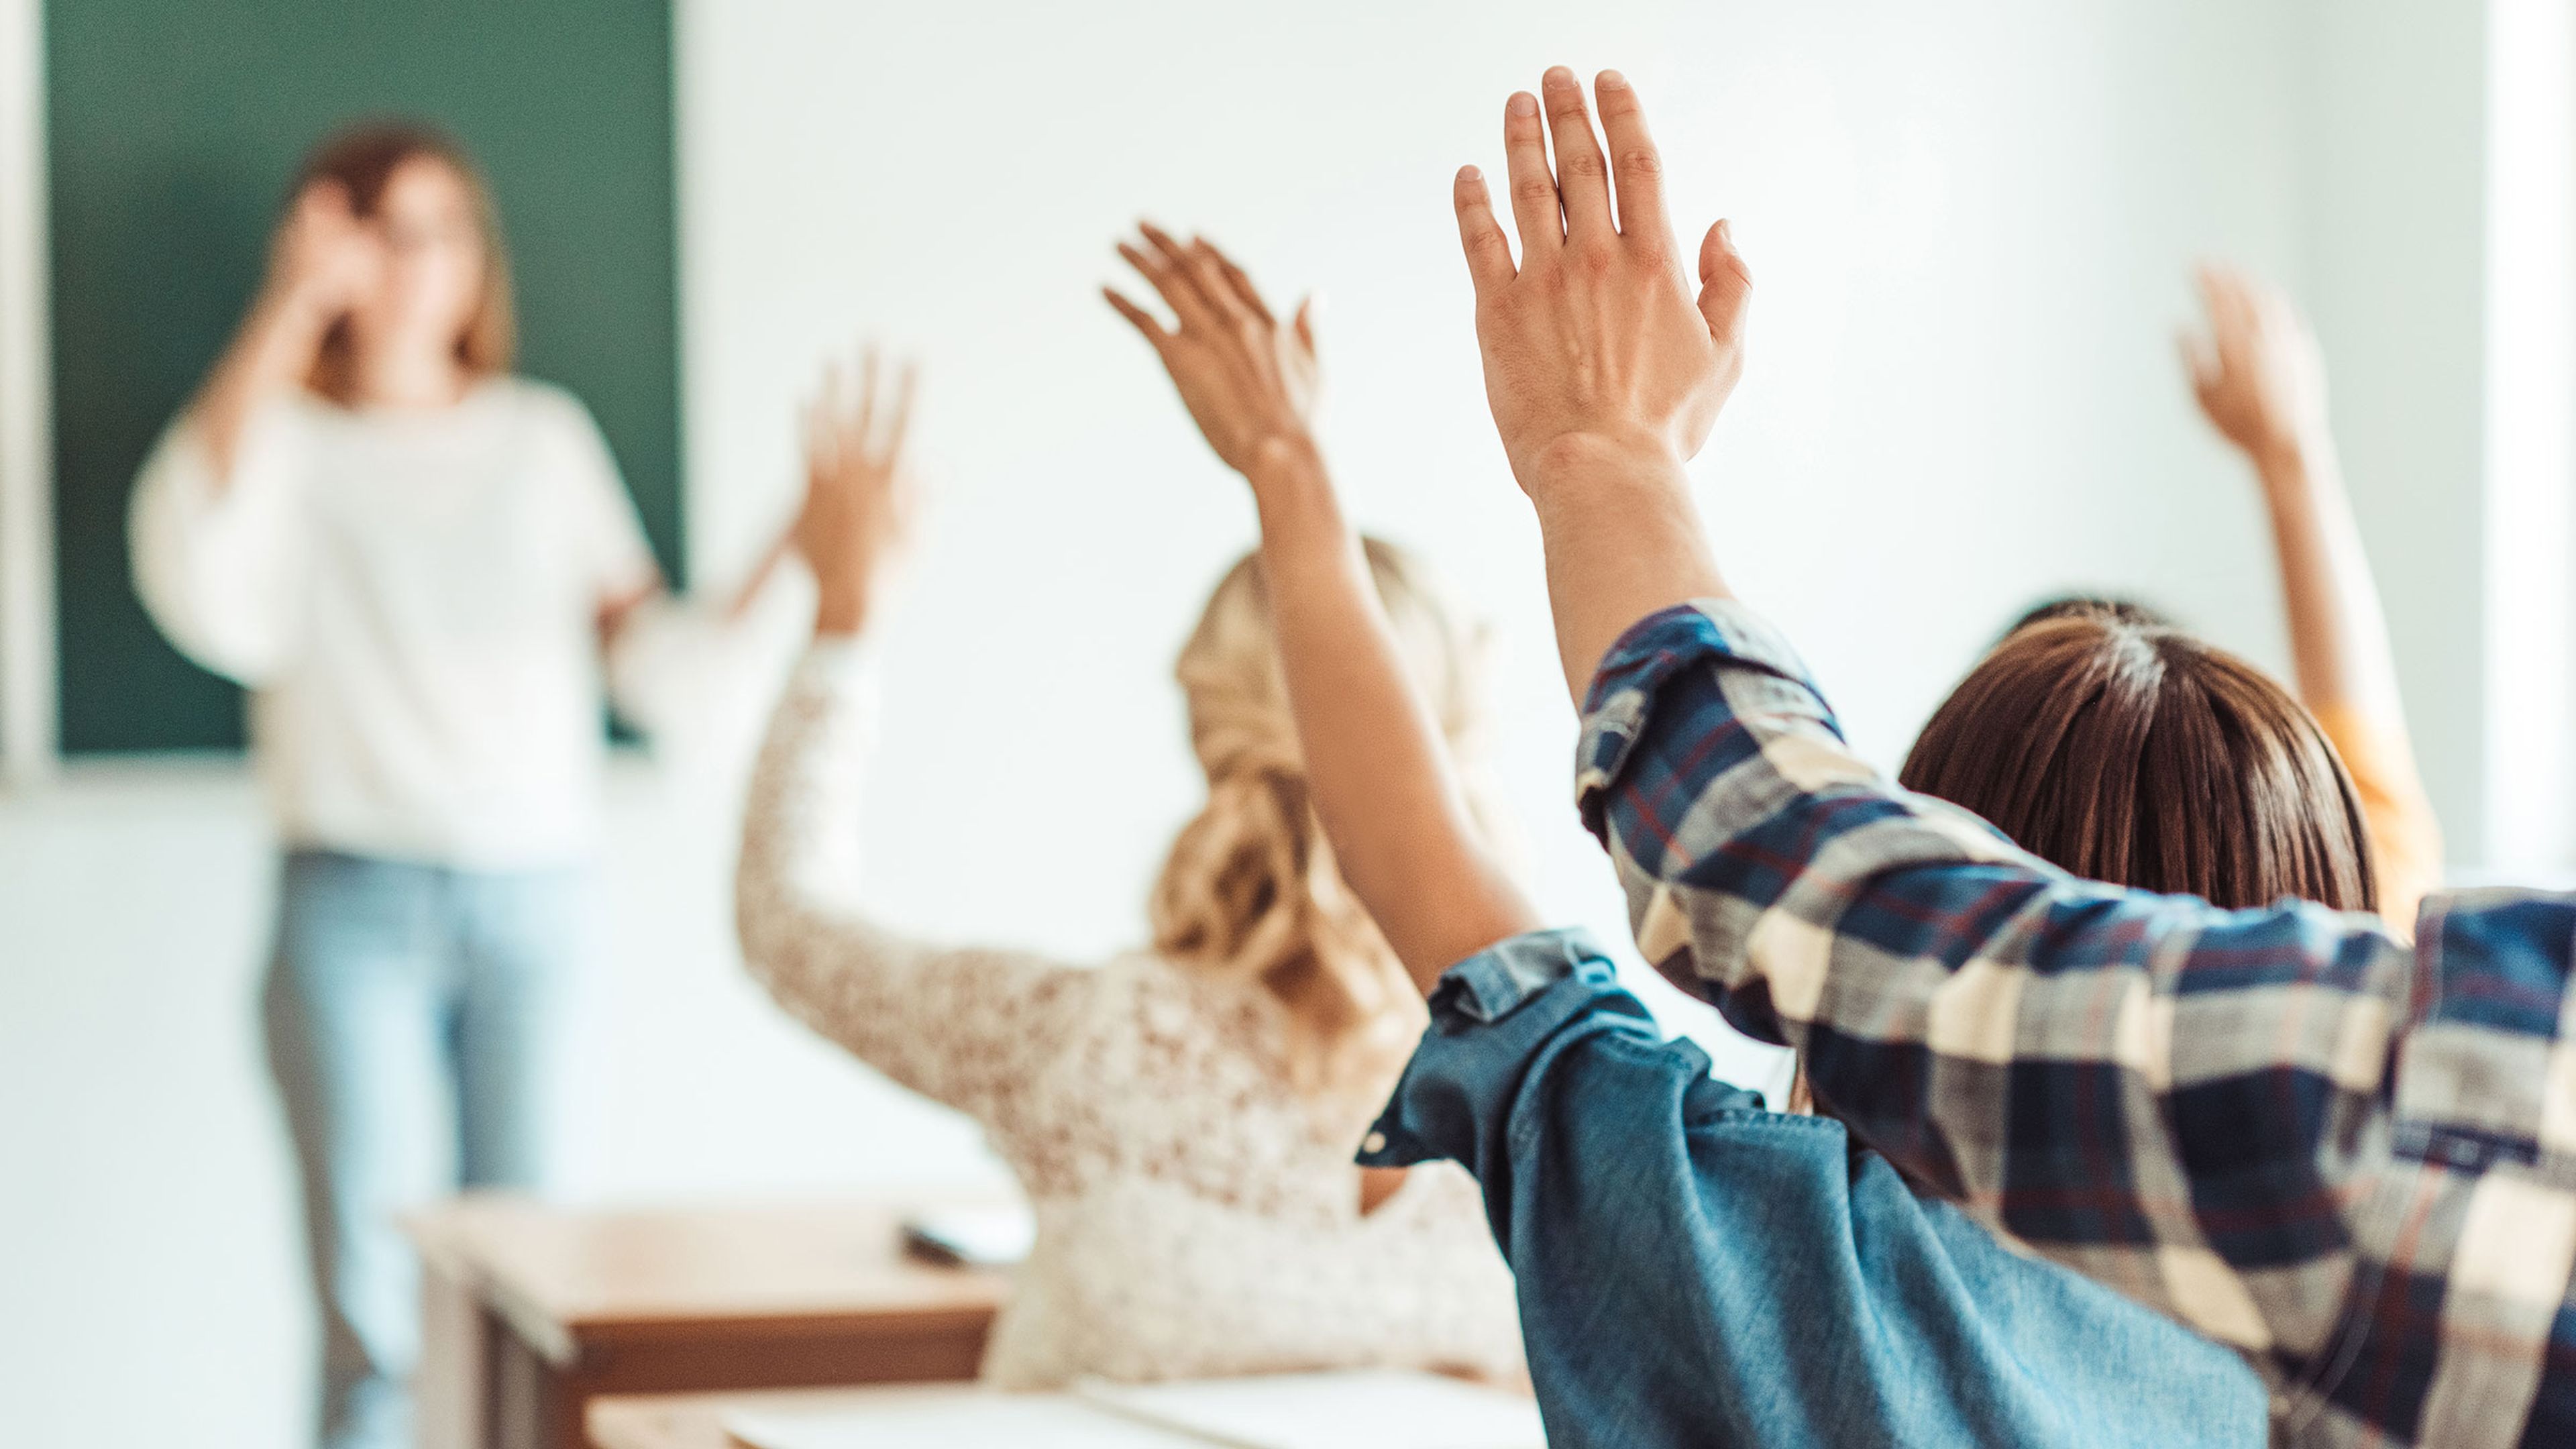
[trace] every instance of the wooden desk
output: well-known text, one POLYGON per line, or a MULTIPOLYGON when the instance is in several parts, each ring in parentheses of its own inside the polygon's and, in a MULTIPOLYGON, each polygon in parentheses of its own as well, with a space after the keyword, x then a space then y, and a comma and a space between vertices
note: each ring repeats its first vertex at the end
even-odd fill
POLYGON ((574 1211, 507 1195, 469 1195, 414 1218, 406 1225, 423 1256, 423 1356, 416 1382, 421 1449, 583 1449, 583 1409, 592 1396, 972 1378, 1006 1283, 1001 1275, 932 1266, 904 1253, 898 1228, 907 1206, 885 1201, 638 1211, 574 1211))

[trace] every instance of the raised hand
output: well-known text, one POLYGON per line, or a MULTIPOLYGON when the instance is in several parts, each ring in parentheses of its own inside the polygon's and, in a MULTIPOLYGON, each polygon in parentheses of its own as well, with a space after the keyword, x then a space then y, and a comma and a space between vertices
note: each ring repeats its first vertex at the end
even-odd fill
POLYGON ((1117 249, 1173 311, 1176 325, 1166 328, 1155 316, 1111 287, 1103 295, 1154 347, 1198 427, 1222 460, 1255 482, 1278 465, 1313 453, 1312 416, 1319 385, 1309 298, 1283 326, 1239 266, 1203 238, 1182 243, 1149 222, 1139 222, 1143 247, 1121 240, 1117 249))
POLYGON ((2197 276, 2209 327, 2206 334, 2185 333, 2181 345, 2195 396, 2213 426, 2265 470, 2267 481, 2278 466, 2325 446, 2327 437, 2326 384, 2321 354, 2312 332, 2284 293, 2231 266, 2203 266, 2197 276))
POLYGON ((337 320, 373 283, 383 264, 383 249, 375 229, 356 216, 347 189, 337 181, 321 180, 308 185, 299 195, 273 241, 269 287, 276 299, 327 322, 337 320))
POLYGON ((819 397, 808 407, 805 418, 807 493, 790 536, 814 574, 818 585, 817 634, 854 634, 863 628, 890 561, 908 538, 917 495, 902 455, 916 388, 917 369, 906 363, 891 398, 881 398, 879 353, 872 346, 865 354, 856 391, 850 389, 838 364, 827 371, 819 397))
POLYGON ((1516 92, 1507 103, 1504 125, 1511 205, 1522 247, 1517 268, 1477 167, 1463 167, 1454 183, 1455 210, 1476 295, 1476 317, 1488 397, 1507 455, 1525 488, 1539 487, 1551 448, 1584 445, 1687 459, 1698 451, 1740 374, 1750 276, 1723 220, 1711 228, 1699 249, 1700 290, 1693 296, 1664 206, 1661 163, 1634 90, 1617 71, 1603 71, 1595 82, 1609 157, 1596 138, 1581 87, 1569 70, 1557 66, 1543 77, 1545 132, 1539 98, 1516 92))

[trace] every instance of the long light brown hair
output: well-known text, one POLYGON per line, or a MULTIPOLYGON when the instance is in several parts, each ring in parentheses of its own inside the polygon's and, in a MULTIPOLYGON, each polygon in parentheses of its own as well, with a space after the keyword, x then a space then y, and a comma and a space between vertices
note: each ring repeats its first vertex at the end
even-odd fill
POLYGON ((2078 603, 2058 606, 2014 630, 1965 678, 1925 726, 1899 776, 1905 787, 1959 803, 1983 817, 2024 848, 2080 876, 2158 892, 2193 894, 2225 908, 2256 907, 2294 896, 2348 911, 2377 909, 2372 847, 2357 789, 2316 720, 2279 684, 2254 665, 2141 611, 2078 603))
MULTIPOLYGON (((1390 1047, 1400 1053, 1421 1027, 1422 1002, 1374 923, 1343 881, 1315 814, 1283 677, 1258 554, 1236 563, 1217 586, 1175 666, 1189 709, 1193 746, 1208 779, 1208 801, 1177 836, 1149 900, 1154 946, 1166 958, 1205 974, 1260 986, 1287 1006, 1300 1091, 1328 1091, 1352 1073, 1373 1076, 1390 1047)), ((1483 637, 1418 558, 1373 537, 1363 541, 1368 565, 1410 671, 1458 758, 1474 812, 1489 829, 1498 818, 1480 768, 1483 637)))
MULTIPOLYGON (((435 160, 453 173, 469 197, 477 218, 483 254, 481 299, 455 342, 455 357, 471 378, 508 372, 515 358, 515 315, 507 251, 488 184, 462 144, 436 128, 407 120, 360 122, 325 139, 305 160, 292 195, 319 181, 335 181, 346 190, 352 211, 362 219, 376 214, 388 181, 403 164, 416 159, 435 160)), ((335 322, 323 339, 306 384, 313 390, 338 402, 348 403, 354 391, 354 343, 347 318, 335 322)))

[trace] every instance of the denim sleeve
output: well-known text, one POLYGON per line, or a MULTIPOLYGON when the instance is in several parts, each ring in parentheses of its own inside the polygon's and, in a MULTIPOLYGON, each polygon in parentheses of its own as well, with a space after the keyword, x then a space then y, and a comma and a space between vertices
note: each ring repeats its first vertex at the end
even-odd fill
POLYGON ((2048 1445, 2177 1446, 2263 1443, 2265 1406, 2261 1384, 2233 1355, 2071 1273, 2015 1254, 1948 1205, 1918 1198, 1884 1159, 1856 1147, 1838 1122, 1765 1111, 1757 1094, 1711 1079, 1706 1056, 1687 1041, 1666 1041, 1592 941, 1578 931, 1550 931, 1511 939, 1453 968, 1432 997, 1432 1022, 1367 1145, 1371 1166, 1454 1158, 1478 1176, 1495 1236, 1515 1274, 1529 1362, 1552 1445, 2048 1445))
POLYGON ((1451 968, 1430 997, 1431 1024, 1361 1155, 1363 1165, 1396 1167, 1445 1158, 1465 1165, 1483 1185, 1492 1229, 1507 1258, 1512 1254, 1513 1118, 1527 1085, 1552 1062, 1596 1037, 1615 1036, 1647 1049, 1672 1052, 1680 1069, 1705 1081, 1708 1105, 1762 1106, 1760 1094, 1709 1079, 1706 1055, 1685 1040, 1666 1044, 1642 1003, 1617 983, 1614 966, 1590 935, 1579 928, 1560 928, 1512 938, 1451 968))

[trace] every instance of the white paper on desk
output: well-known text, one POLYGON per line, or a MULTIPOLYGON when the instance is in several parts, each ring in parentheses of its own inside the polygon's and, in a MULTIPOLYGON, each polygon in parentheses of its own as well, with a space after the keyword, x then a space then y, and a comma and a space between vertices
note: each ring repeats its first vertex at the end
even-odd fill
POLYGON ((1397 1371, 1359 1370, 1136 1385, 1086 1381, 1076 1386, 1077 1395, 1155 1425, 1186 1432, 1207 1443, 1235 1449, 1546 1449, 1538 1407, 1527 1398, 1435 1375, 1397 1371))
POLYGON ((1205 1441, 1186 1434, 1169 1432, 1063 1394, 1010 1394, 970 1388, 928 1391, 887 1390, 882 1402, 807 1413, 736 1414, 725 1417, 724 1428, 731 1438, 754 1449, 1032 1449, 1205 1449, 1205 1441))

